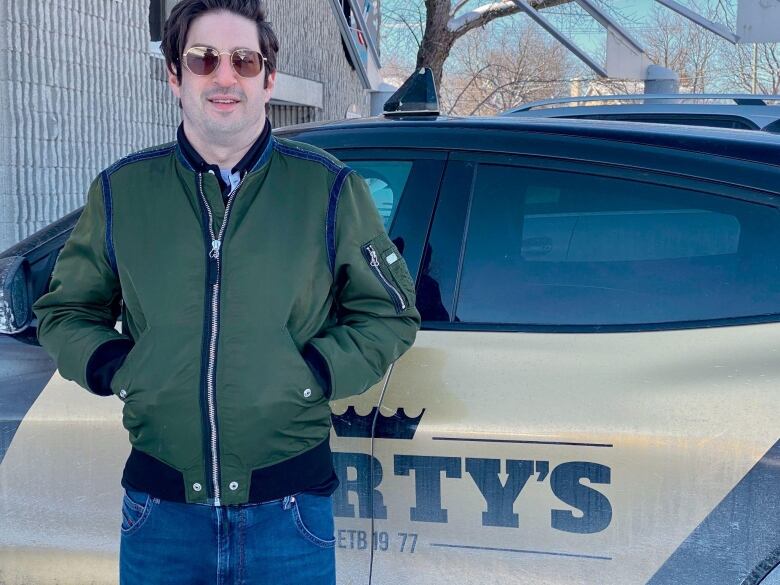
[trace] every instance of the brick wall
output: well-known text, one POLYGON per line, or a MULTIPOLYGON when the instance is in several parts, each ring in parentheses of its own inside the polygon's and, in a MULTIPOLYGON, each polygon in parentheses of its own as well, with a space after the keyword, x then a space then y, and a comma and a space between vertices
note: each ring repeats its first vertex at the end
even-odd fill
MULTIPOLYGON (((12 1, 0 0, 0 42, 14 50, 3 52, 0 61, 0 251, 83 204, 87 186, 102 168, 129 152, 173 139, 179 119, 178 108, 164 80, 164 62, 149 53, 148 0, 82 0, 12 1)), ((347 109, 355 103, 358 112, 367 113, 367 99, 357 77, 344 59, 340 35, 327 0, 268 1, 270 16, 282 43, 278 65, 286 73, 323 82, 325 89, 323 110, 314 110, 314 119, 343 118, 347 109)))

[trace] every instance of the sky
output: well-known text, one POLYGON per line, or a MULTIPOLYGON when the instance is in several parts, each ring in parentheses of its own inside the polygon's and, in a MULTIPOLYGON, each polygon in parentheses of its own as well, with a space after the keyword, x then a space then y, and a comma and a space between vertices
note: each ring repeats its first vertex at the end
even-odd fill
MULTIPOLYGON (((697 45, 694 56, 701 57, 714 46, 714 52, 705 57, 705 69, 699 70, 693 56, 686 61, 686 74, 696 76, 687 79, 686 84, 697 79, 695 91, 738 92, 750 91, 750 79, 753 50, 753 45, 734 45, 710 32, 702 30, 705 37, 712 37, 714 45, 697 45)), ((403 77, 413 70, 416 62, 417 47, 409 28, 420 28, 419 18, 425 16, 422 12, 423 0, 381 0, 382 17, 381 46, 383 64, 389 64, 387 70, 393 79, 403 77), (399 14, 407 18, 407 24, 398 19, 399 14)), ((543 10, 542 14, 553 23, 600 67, 606 67, 607 31, 574 0, 562 5, 543 10)), ((655 27, 656 16, 669 16, 671 21, 679 21, 695 26, 655 0, 590 0, 614 15, 619 24, 642 46, 655 27)), ((756 6, 759 0, 676 0, 681 4, 701 14, 710 13, 712 20, 725 24, 736 32, 735 18, 737 5, 744 2, 746 6, 756 6)), ((780 46, 780 42, 775 44, 757 45, 759 51, 757 92, 780 93, 780 70, 776 67, 780 46)), ((587 81, 599 78, 597 74, 572 54, 570 62, 572 69, 566 74, 567 80, 576 77, 587 81)), ((511 23, 513 19, 522 19, 533 27, 538 26, 525 14, 519 13, 513 16, 495 20, 484 27, 487 34, 511 23)), ((456 72, 463 63, 457 59, 449 59, 445 65, 445 75, 456 72)), ((495 0, 470 0, 464 11, 490 2, 495 0)), ((679 57, 679 50, 672 42, 671 55, 675 58, 679 57)), ((641 67, 637 62, 633 69, 638 72, 641 67)), ((464 47, 462 41, 455 49, 464 47)), ((552 84, 560 80, 548 80, 552 84)))
MULTIPOLYGON (((597 54, 605 45, 606 34, 603 28, 577 5, 573 3, 544 10, 543 14, 550 20, 560 26, 562 31, 575 41, 583 49, 598 61, 604 61, 606 56, 597 54), (581 14, 581 17, 572 17, 572 14, 581 14)), ((649 26, 651 12, 657 7, 662 10, 669 10, 653 0, 597 0, 598 4, 620 17, 620 24, 636 37, 649 26)), ((393 19, 391 15, 400 13, 408 15, 410 8, 420 3, 420 0, 382 0, 383 22, 383 44, 389 47, 394 47, 393 37, 397 35, 409 35, 408 30, 397 22, 397 18, 393 19)), ((697 3, 702 6, 709 2, 716 4, 717 0, 678 0, 680 4, 695 8, 697 3)), ((409 61, 413 67, 415 54, 407 54, 400 57, 409 61)), ((489 0, 472 0, 471 4, 472 8, 485 3, 489 0)), ((735 6, 738 0, 723 0, 728 4, 735 6)), ((509 18, 529 18, 520 14, 509 18)))

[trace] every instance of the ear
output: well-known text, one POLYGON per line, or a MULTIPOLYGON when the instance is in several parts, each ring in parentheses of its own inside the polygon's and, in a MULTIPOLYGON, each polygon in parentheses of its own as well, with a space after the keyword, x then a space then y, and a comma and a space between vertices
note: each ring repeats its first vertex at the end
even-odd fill
POLYGON ((265 93, 265 102, 267 103, 271 98, 273 90, 275 86, 276 74, 276 70, 270 73, 266 82, 265 93))
POLYGON ((170 68, 168 68, 168 83, 172 91, 176 98, 181 98, 180 94, 181 88, 178 78, 174 71, 170 68))

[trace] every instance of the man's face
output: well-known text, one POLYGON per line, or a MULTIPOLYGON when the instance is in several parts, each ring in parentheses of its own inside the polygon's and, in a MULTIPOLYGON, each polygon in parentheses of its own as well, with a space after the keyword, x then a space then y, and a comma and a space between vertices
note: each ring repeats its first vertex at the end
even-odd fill
MULTIPOLYGON (((275 78, 275 72, 269 77, 268 87, 264 88, 265 71, 256 77, 248 78, 239 76, 232 67, 229 54, 225 53, 221 55, 218 68, 208 76, 197 76, 182 65, 182 77, 180 85, 175 74, 169 73, 169 82, 174 94, 181 100, 185 129, 196 134, 200 140, 217 144, 227 144, 243 135, 257 136, 265 124, 265 105, 269 101, 275 78)), ((228 11, 213 11, 201 15, 190 24, 184 51, 193 46, 208 46, 216 48, 220 52, 229 52, 241 48, 260 51, 257 28, 255 22, 228 11)))

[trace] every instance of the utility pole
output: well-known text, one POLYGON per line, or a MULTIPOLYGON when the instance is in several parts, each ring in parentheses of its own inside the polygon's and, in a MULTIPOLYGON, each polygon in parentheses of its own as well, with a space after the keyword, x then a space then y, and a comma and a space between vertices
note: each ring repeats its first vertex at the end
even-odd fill
POLYGON ((752 78, 752 92, 754 95, 757 94, 757 89, 758 67, 758 44, 754 43, 753 61, 752 78))

